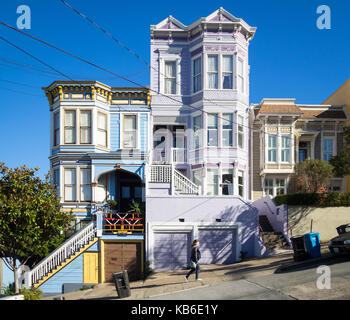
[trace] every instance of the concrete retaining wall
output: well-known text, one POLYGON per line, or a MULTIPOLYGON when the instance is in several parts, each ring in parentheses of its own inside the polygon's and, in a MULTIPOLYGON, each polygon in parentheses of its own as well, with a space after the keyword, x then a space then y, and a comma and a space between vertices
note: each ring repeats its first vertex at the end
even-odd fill
MULTIPOLYGON (((350 223, 350 207, 328 207, 324 208, 318 207, 293 206, 288 205, 288 224, 293 236, 300 235, 310 232, 311 220, 312 222, 312 232, 319 232, 320 236, 320 241, 328 241, 332 238, 338 235, 335 228, 343 224, 350 223)), ((291 236, 290 231, 288 236, 291 236)))

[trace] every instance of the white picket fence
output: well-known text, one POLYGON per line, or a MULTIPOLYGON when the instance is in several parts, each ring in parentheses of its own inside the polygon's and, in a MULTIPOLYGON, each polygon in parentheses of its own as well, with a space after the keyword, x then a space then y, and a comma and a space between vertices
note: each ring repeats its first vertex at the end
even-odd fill
POLYGON ((49 255, 41 261, 32 269, 29 272, 28 278, 30 282, 28 285, 31 286, 38 282, 52 271, 59 266, 66 260, 96 237, 96 224, 92 221, 82 229, 71 237, 49 255))

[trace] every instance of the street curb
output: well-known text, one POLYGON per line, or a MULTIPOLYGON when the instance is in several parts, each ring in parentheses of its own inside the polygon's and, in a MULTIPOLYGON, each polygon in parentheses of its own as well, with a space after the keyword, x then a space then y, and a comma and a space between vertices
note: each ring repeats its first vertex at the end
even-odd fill
POLYGON ((290 271, 296 269, 307 266, 310 266, 318 263, 324 261, 334 258, 332 254, 330 253, 326 253, 321 256, 321 257, 310 259, 304 261, 298 262, 293 262, 282 264, 275 270, 275 273, 281 273, 286 271, 290 271))

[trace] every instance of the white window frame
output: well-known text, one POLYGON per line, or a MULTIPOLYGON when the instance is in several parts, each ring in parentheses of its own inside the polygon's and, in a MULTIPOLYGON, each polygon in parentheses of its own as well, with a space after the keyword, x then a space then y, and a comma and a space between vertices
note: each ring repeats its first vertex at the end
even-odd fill
MULTIPOLYGON (((225 195, 223 193, 223 186, 221 186, 221 195, 226 196, 230 196, 234 195, 234 179, 235 181, 234 172, 234 168, 229 167, 227 168, 222 168, 221 171, 221 175, 220 180, 222 184, 224 184, 223 177, 223 176, 225 173, 225 171, 230 173, 232 175, 231 188, 231 194, 225 195)), ((230 190, 230 188, 228 185, 228 189, 230 190)))
POLYGON ((82 109, 80 110, 79 111, 79 140, 80 144, 88 144, 88 145, 92 144, 92 110, 88 109, 82 109), (89 112, 90 122, 90 126, 82 126, 81 123, 81 114, 85 112, 89 112), (90 132, 90 141, 88 142, 82 142, 82 136, 81 131, 82 127, 84 129, 88 128, 90 132))
POLYGON ((242 57, 238 56, 237 57, 237 64, 236 68, 237 72, 237 88, 238 92, 242 93, 243 95, 246 91, 245 88, 246 87, 245 80, 245 61, 242 57), (242 62, 242 74, 240 74, 240 70, 239 65, 240 62, 242 62), (238 79, 241 79, 242 83, 242 85, 243 86, 239 87, 239 83, 238 79))
POLYGON ((233 124, 234 114, 232 113, 223 113, 222 116, 221 128, 222 132, 222 146, 225 147, 233 147, 233 124), (230 132, 229 135, 230 138, 232 142, 227 145, 224 144, 224 132, 228 132, 226 131, 230 132), (229 122, 231 127, 229 128, 224 128, 224 122, 225 120, 229 122), (230 120, 224 119, 226 115, 228 115, 230 116, 230 120))
POLYGON ((276 177, 265 177, 263 186, 263 190, 264 196, 266 196, 268 195, 272 197, 275 197, 280 194, 286 194, 287 192, 287 180, 286 178, 276 177), (277 183, 278 180, 283 180, 284 182, 284 186, 278 186, 277 183), (266 187, 266 181, 268 180, 272 181, 272 186, 270 186, 266 187), (266 192, 267 189, 271 189, 272 191, 272 195, 267 193, 266 192), (278 193, 279 188, 280 189, 283 188, 283 193, 278 193))
POLYGON ((56 111, 58 112, 54 112, 53 117, 53 146, 59 146, 60 144, 60 121, 61 117, 60 115, 60 111, 56 111), (56 124, 56 116, 58 116, 58 120, 56 124), (58 127, 57 125, 58 123, 58 127))
POLYGON ((245 120, 243 116, 241 115, 237 115, 237 146, 242 149, 244 149, 245 145, 245 140, 244 142, 245 137, 244 132, 244 120, 245 120), (239 145, 240 137, 241 136, 242 145, 241 146, 239 145))
POLYGON ((212 53, 208 53, 207 56, 206 76, 206 85, 208 90, 218 90, 220 87, 220 82, 219 75, 220 71, 219 60, 219 54, 212 53), (217 68, 216 72, 214 71, 209 71, 209 57, 211 56, 215 56, 217 59, 217 68), (214 88, 209 87, 209 82, 210 84, 209 78, 209 74, 216 74, 217 76, 217 86, 214 88))
POLYGON ((277 134, 268 134, 267 137, 268 140, 266 145, 267 151, 267 163, 277 163, 278 147, 278 138, 277 134), (275 137, 276 145, 275 147, 270 147, 270 136, 271 136, 275 137), (275 152, 275 156, 276 160, 274 161, 269 159, 270 150, 271 150, 275 152))
POLYGON ((192 93, 196 93, 200 92, 203 88, 203 81, 202 77, 203 71, 203 60, 202 55, 200 55, 195 57, 191 59, 192 73, 191 81, 192 85, 192 93), (200 60, 200 72, 196 74, 194 74, 195 70, 194 69, 195 61, 198 61, 196 60, 200 60), (196 91, 195 84, 196 83, 195 79, 198 78, 200 79, 199 83, 200 87, 196 91))
POLYGON ((207 147, 215 147, 215 148, 219 147, 219 128, 218 113, 207 113, 207 147), (209 145, 209 132, 212 131, 216 131, 216 138, 217 144, 215 145, 209 145), (216 128, 209 128, 209 116, 214 116, 216 119, 216 128))
POLYGON ((164 79, 163 84, 163 90, 164 94, 170 95, 174 95, 178 94, 177 85, 178 71, 177 60, 167 59, 168 60, 164 60, 164 71, 163 75, 164 79), (166 75, 166 64, 168 63, 173 63, 175 68, 175 75, 174 77, 170 77, 166 75), (175 88, 174 92, 167 92, 166 87, 167 89, 166 83, 167 81, 165 80, 169 79, 172 81, 174 81, 174 88, 175 88))
POLYGON ((100 130, 100 132, 105 132, 106 136, 105 145, 99 144, 98 137, 98 135, 95 140, 97 145, 102 147, 104 148, 108 148, 108 136, 109 132, 108 127, 108 114, 104 112, 100 111, 97 111, 97 116, 96 114, 97 119, 96 124, 97 134, 100 130), (106 129, 103 129, 99 127, 99 123, 98 119, 100 113, 101 114, 105 116, 106 122, 106 129))
POLYGON ((237 175, 237 189, 238 195, 239 195, 244 198, 245 192, 245 171, 243 170, 238 170, 237 175), (239 183, 239 178, 242 177, 242 184, 239 183), (240 194, 240 186, 242 189, 242 194, 240 194), (240 175, 241 173, 241 177, 240 175))
POLYGON ((283 163, 291 163, 292 148, 290 147, 292 146, 291 139, 291 135, 284 134, 282 135, 281 136, 280 153, 280 162, 283 163), (285 160, 283 160, 283 152, 286 152, 284 151, 289 151, 289 156, 287 161, 285 160), (289 146, 287 147, 286 148, 283 144, 284 139, 287 139, 284 141, 288 141, 289 146))
POLYGON ((206 183, 207 195, 219 195, 220 192, 219 191, 220 177, 219 168, 207 168, 206 177, 206 183), (215 171, 216 173, 217 180, 216 189, 214 190, 214 194, 209 194, 208 192, 209 186, 214 186, 215 188, 215 171), (214 183, 209 183, 209 172, 214 172, 214 183))
POLYGON ((91 180, 91 168, 87 167, 83 167, 79 169, 79 201, 82 202, 90 202, 92 201, 92 197, 91 180), (89 172, 90 183, 83 184, 82 181, 83 172, 85 172, 85 171, 89 172), (83 200, 82 201, 83 188, 87 188, 86 187, 90 188, 89 190, 90 194, 88 195, 90 195, 89 199, 83 200))
POLYGON ((121 133, 121 149, 128 150, 134 150, 139 148, 139 129, 138 131, 139 125, 139 115, 136 113, 129 113, 131 114, 126 113, 124 114, 122 114, 122 118, 121 133), (135 118, 135 141, 135 147, 125 147, 124 144, 125 124, 125 117, 131 117, 129 116, 134 116, 135 118))
POLYGON ((202 127, 203 119, 201 114, 197 115, 192 117, 193 133, 193 149, 198 149, 202 147, 202 135, 203 129, 202 131, 203 125, 202 127), (196 130, 195 125, 195 118, 199 118, 200 119, 199 124, 199 126, 196 130), (197 147, 196 141, 196 137, 198 137, 198 145, 197 147), (198 136, 195 135, 198 133, 198 136))
POLYGON ((220 84, 221 89, 226 90, 233 90, 234 86, 234 55, 232 54, 222 54, 221 57, 221 84, 220 84), (224 57, 230 57, 231 59, 232 64, 232 69, 233 70, 229 71, 224 70, 224 65, 223 60, 224 62, 224 57), (224 80, 224 74, 231 74, 231 88, 224 88, 223 82, 224 80))
POLYGON ((77 202, 77 168, 75 167, 64 167, 64 172, 63 170, 64 177, 63 175, 64 183, 64 201, 67 202, 77 202), (74 178, 72 182, 75 182, 71 184, 67 184, 66 181, 66 171, 67 171, 70 170, 74 171, 74 178), (74 199, 70 200, 67 200, 66 195, 66 187, 72 187, 73 191, 72 192, 73 197, 74 195, 74 199))
POLYGON ((66 144, 71 145, 76 144, 77 140, 77 131, 76 133, 77 125, 77 110, 75 109, 64 109, 64 119, 63 123, 64 129, 64 144, 66 144), (66 113, 68 112, 70 112, 74 113, 74 126, 66 126, 66 113), (73 129, 72 131, 74 134, 74 141, 72 142, 66 142, 66 129, 73 129))

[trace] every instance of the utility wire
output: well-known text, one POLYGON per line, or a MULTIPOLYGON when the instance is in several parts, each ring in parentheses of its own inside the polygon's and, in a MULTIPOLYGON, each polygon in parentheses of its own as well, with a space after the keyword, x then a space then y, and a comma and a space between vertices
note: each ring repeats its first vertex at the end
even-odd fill
MULTIPOLYGON (((189 104, 185 104, 180 100, 168 95, 159 92, 153 89, 145 87, 145 86, 127 78, 109 70, 103 67, 101 67, 92 62, 88 61, 87 60, 73 54, 57 47, 45 41, 35 37, 23 31, 13 27, 4 22, 0 21, 0 25, 1 24, 37 41, 74 58, 79 60, 96 68, 111 74, 121 79, 131 83, 145 90, 149 90, 159 95, 163 96, 180 104, 184 106, 187 106, 191 108, 199 111, 203 113, 210 114, 212 115, 213 113, 208 112, 189 104)), ((220 118, 226 121, 234 124, 238 124, 237 122, 226 119, 214 113, 217 118, 220 118)), ((245 127, 251 130, 254 130, 254 128, 250 126, 239 124, 243 127, 245 127)), ((74 83, 79 83, 75 81, 71 79, 74 83)), ((293 139, 291 137, 287 136, 289 139, 293 139)), ((262 132, 267 133, 267 130, 262 132)), ((39 59, 35 58, 36 60, 40 61, 39 59)), ((62 74, 61 72, 58 73, 62 74)))

